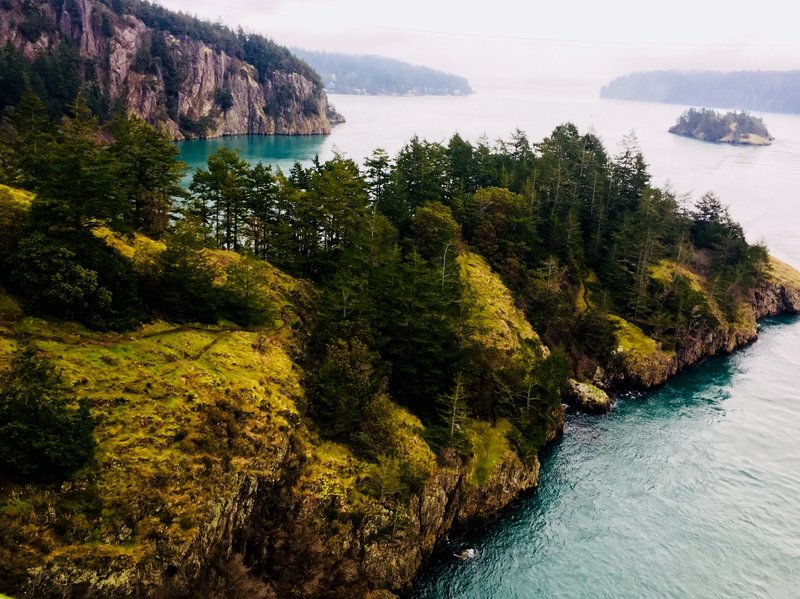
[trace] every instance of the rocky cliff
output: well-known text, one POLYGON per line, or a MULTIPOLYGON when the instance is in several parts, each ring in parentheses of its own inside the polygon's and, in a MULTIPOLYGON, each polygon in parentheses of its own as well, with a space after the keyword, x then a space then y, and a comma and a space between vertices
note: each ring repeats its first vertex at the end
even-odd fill
POLYGON ((707 299, 719 318, 719 325, 713 328, 705 328, 690 336, 677 351, 665 351, 652 339, 648 338, 639 328, 621 319, 617 319, 620 326, 617 334, 620 344, 616 352, 616 366, 603 382, 609 387, 624 388, 650 388, 661 384, 682 370, 716 355, 729 353, 756 340, 758 336, 758 319, 783 314, 797 314, 800 310, 800 274, 790 266, 776 259, 770 258, 770 271, 750 294, 739 302, 738 311, 735 319, 726 319, 702 285, 697 286, 707 294, 707 299))
MULTIPOLYGON (((303 415, 305 371, 298 357, 304 341, 304 324, 314 313, 315 288, 264 263, 259 288, 276 308, 275 321, 256 332, 229 326, 176 326, 157 321, 123 334, 88 330, 74 323, 49 321, 30 317, 0 288, 0 361, 6 359, 22 336, 55 361, 65 381, 91 404, 97 446, 94 461, 58 487, 0 483, 0 588, 21 597, 51 598, 308 597, 385 597, 408 590, 420 566, 452 528, 490 519, 516 497, 538 485, 539 460, 513 444, 513 425, 502 417, 493 422, 465 419, 460 426, 471 450, 460 454, 451 448, 433 453, 420 420, 385 397, 378 406, 386 455, 363 456, 346 445, 323 439, 303 415)), ((681 352, 668 353, 632 325, 621 323, 619 383, 655 385, 686 365, 755 338, 757 317, 800 309, 800 273, 774 260, 770 274, 741 306, 741 319, 699 336, 681 352)), ((494 349, 497 361, 537 361, 548 353, 499 277, 479 255, 464 251, 458 256, 461 278, 473 298, 464 311, 470 343, 494 349)), ((144 269, 165 245, 138 234, 128 237, 97 229, 96 234, 144 269)), ((559 404, 547 417, 547 441, 552 441, 563 429, 563 410, 559 404)), ((209 268, 216 269, 241 258, 231 252, 205 250, 209 268)))
MULTIPOLYGON (((65 381, 91 402, 97 446, 95 461, 57 488, 0 483, 0 588, 20 597, 55 598, 160 597, 384 597, 407 591, 422 563, 453 528, 489 519, 521 493, 537 486, 540 465, 536 454, 521 458, 509 438, 514 427, 504 418, 492 423, 468 419, 460 425, 472 448, 468 455, 447 449, 435 454, 423 436, 426 426, 411 413, 386 398, 379 406, 387 455, 364 457, 345 445, 322 439, 302 414, 304 369, 297 359, 303 340, 303 323, 313 312, 313 287, 265 265, 263 291, 280 310, 274 324, 256 332, 221 326, 174 326, 158 321, 126 334, 97 333, 76 325, 28 318, 12 298, 0 290, 0 360, 5 360, 23 334, 56 361, 65 381)), ((540 359, 545 350, 498 277, 479 256, 467 253, 459 259, 464 281, 480 297, 466 317, 484 324, 470 341, 495 348, 507 359, 540 359)), ((137 263, 145 264, 165 246, 138 234, 129 239, 101 229, 95 233, 137 263)), ((563 429, 563 411, 559 404, 549 416, 548 439, 553 440, 563 429)), ((210 269, 239 258, 234 253, 208 250, 210 269)))
POLYGON ((328 134, 333 123, 341 119, 329 106, 320 79, 314 71, 283 48, 258 36, 250 36, 170 12, 148 3, 116 2, 106 4, 96 0, 4 0, 0 5, 0 44, 12 44, 30 61, 39 54, 52 52, 59 44, 70 43, 77 51, 83 81, 97 87, 109 106, 119 107, 170 133, 174 138, 252 134, 328 134))

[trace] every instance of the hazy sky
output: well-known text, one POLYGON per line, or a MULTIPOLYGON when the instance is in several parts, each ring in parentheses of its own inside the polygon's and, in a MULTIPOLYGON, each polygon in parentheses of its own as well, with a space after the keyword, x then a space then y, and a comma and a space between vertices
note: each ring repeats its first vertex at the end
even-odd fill
POLYGON ((692 0, 649 1, 645 0, 550 0, 546 2, 503 0, 476 2, 468 0, 404 0, 392 3, 373 0, 157 0, 165 6, 266 35, 281 44, 317 50, 380 54, 468 76, 475 87, 499 83, 554 81, 602 83, 615 76, 634 70, 663 68, 770 69, 800 68, 800 36, 797 24, 800 10, 786 0, 763 0, 755 2, 692 0))

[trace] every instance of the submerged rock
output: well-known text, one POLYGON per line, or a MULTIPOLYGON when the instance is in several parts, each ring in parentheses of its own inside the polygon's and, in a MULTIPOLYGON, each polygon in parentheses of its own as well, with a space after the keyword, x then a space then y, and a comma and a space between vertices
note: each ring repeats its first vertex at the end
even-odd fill
POLYGON ((467 548, 463 548, 454 554, 454 556, 460 559, 465 561, 475 559, 477 556, 477 550, 468 546, 467 548))
POLYGON ((564 395, 564 397, 569 405, 583 412, 598 414, 608 412, 611 408, 611 400, 607 393, 590 383, 580 382, 573 379, 568 380, 564 395))

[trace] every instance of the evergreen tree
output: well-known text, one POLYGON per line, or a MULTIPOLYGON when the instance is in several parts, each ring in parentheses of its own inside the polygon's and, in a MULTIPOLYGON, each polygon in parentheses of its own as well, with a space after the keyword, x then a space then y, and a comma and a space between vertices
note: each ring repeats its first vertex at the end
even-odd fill
POLYGON ((245 190, 246 196, 246 226, 244 235, 249 242, 253 253, 260 258, 268 260, 281 260, 276 255, 276 243, 278 235, 279 224, 287 215, 285 211, 279 210, 278 202, 279 184, 269 165, 258 163, 249 171, 245 190))
POLYGON ((189 209, 190 214, 197 218, 204 229, 210 231, 214 244, 223 249, 239 250, 243 244, 243 234, 246 228, 249 165, 238 153, 222 147, 208 158, 208 169, 200 169, 195 172, 190 187, 192 198, 189 209))
POLYGON ((152 237, 159 238, 164 234, 168 226, 175 198, 185 196, 180 183, 186 168, 178 159, 179 150, 166 134, 158 131, 137 117, 126 117, 119 114, 110 124, 109 129, 114 140, 109 149, 110 154, 120 163, 118 185, 122 186, 128 225, 132 228, 152 237))
POLYGON ((78 97, 71 106, 71 117, 59 126, 57 144, 51 145, 45 158, 49 165, 45 176, 34 183, 34 191, 38 192, 34 208, 37 221, 57 228, 77 230, 103 224, 118 228, 125 228, 127 211, 121 187, 118 183, 122 169, 116 158, 100 140, 101 134, 99 124, 82 98, 78 97))
POLYGON ((392 164, 386 151, 380 148, 373 151, 370 157, 366 159, 364 164, 366 168, 365 175, 369 193, 370 203, 378 207, 385 207, 390 193, 391 177, 391 170, 392 164))
POLYGON ((8 129, 0 140, 0 181, 9 185, 29 190, 37 190, 40 182, 48 179, 53 166, 52 161, 56 140, 55 133, 55 123, 49 119, 45 105, 32 91, 27 90, 16 107, 8 109, 6 121, 8 129))
POLYGON ((77 401, 65 385, 52 363, 33 347, 21 342, 12 357, 10 370, 0 376, 0 468, 4 475, 21 482, 54 482, 64 479, 91 459, 94 447, 92 433, 94 425, 86 400, 77 401))

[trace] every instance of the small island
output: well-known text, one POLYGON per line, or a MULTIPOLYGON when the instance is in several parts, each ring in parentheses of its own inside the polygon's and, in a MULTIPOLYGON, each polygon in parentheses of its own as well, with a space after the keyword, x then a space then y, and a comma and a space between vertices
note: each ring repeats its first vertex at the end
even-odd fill
POLYGON ((763 120, 744 111, 738 112, 731 111, 723 114, 714 110, 705 108, 699 109, 691 108, 682 114, 675 125, 669 129, 670 133, 709 142, 759 146, 771 145, 773 138, 770 134, 763 120))

